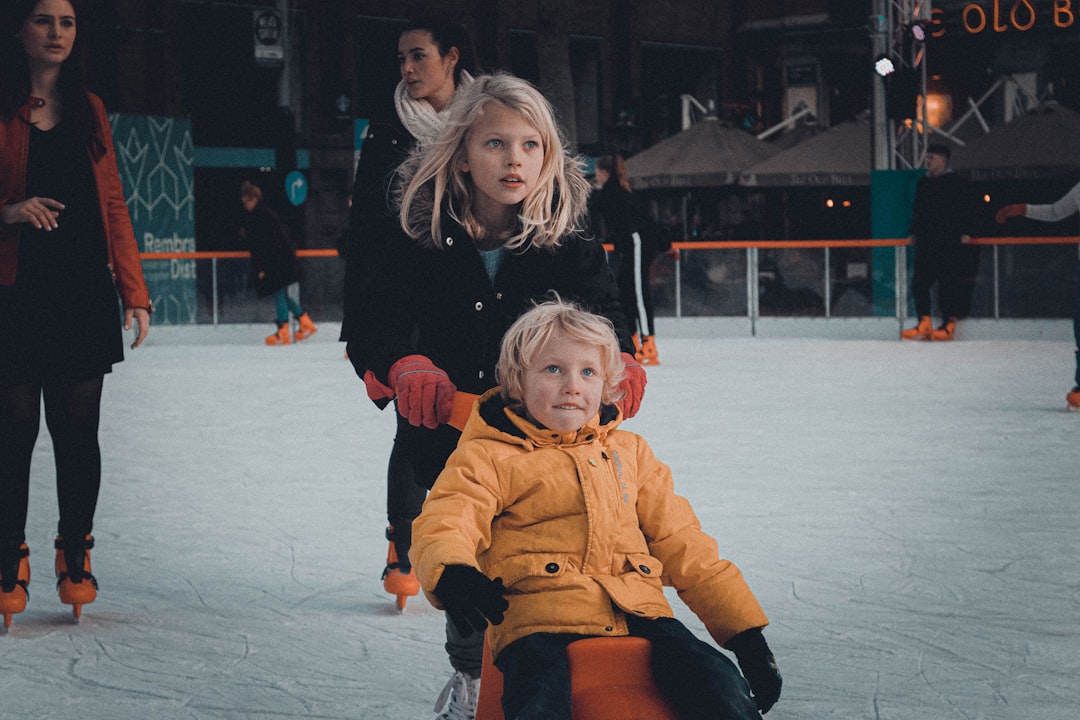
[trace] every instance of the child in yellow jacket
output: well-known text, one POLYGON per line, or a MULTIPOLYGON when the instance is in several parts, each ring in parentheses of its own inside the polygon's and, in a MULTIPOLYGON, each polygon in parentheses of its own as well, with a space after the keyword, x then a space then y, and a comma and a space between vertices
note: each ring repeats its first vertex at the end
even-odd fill
POLYGON ((507 718, 570 718, 570 688, 565 646, 581 637, 635 635, 650 639, 656 684, 683 718, 750 719, 771 708, 780 695, 781 677, 761 630, 768 620, 736 566, 720 557, 715 540, 703 532, 689 502, 674 493, 671 473, 640 436, 618 429, 622 416, 615 402, 623 370, 617 339, 609 321, 556 299, 524 313, 504 336, 497 371, 499 386, 481 397, 413 527, 412 561, 428 600, 444 609, 462 634, 488 629, 494 662, 504 675, 503 707, 507 718), (717 642, 735 653, 742 671, 711 644, 697 638, 674 617, 662 586, 672 585, 717 642))

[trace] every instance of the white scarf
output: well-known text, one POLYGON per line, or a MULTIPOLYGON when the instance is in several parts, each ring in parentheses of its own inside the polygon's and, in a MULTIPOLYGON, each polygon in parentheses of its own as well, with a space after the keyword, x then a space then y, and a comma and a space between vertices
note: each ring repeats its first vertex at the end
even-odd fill
MULTIPOLYGON (((397 113, 406 130, 423 146, 435 140, 445 124, 446 109, 440 112, 436 112, 431 104, 425 99, 415 100, 407 93, 403 79, 398 85, 395 91, 394 101, 397 113)), ((458 87, 464 87, 473 81, 473 77, 463 69, 458 87)))

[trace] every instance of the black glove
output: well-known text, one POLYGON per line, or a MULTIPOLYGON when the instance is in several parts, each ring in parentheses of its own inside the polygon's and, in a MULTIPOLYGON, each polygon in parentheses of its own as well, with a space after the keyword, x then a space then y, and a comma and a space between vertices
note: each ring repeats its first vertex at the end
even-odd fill
POLYGON ((442 604, 449 617, 463 637, 469 637, 475 631, 482 632, 486 630, 488 621, 498 626, 503 620, 504 612, 510 604, 503 596, 506 590, 500 577, 492 580, 474 568, 466 565, 447 565, 433 592, 442 604))
POLYGON ((764 638, 760 628, 753 628, 742 632, 729 639, 725 647, 736 655, 740 667, 750 687, 758 708, 762 714, 767 713, 779 698, 781 693, 782 677, 773 655, 764 638))

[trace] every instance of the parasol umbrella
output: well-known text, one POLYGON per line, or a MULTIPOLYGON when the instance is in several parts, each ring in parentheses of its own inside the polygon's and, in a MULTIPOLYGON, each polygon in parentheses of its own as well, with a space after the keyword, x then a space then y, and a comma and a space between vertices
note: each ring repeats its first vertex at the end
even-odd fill
POLYGON ((870 119, 863 115, 855 119, 838 124, 744 170, 741 174, 740 183, 745 186, 779 187, 870 186, 872 165, 872 136, 870 119))
POLYGON ((951 167, 977 181, 1029 179, 1057 176, 1080 169, 1080 114, 1057 104, 1047 104, 1029 114, 1019 117, 1004 125, 993 128, 987 133, 953 150, 951 167))
POLYGON ((635 189, 712 187, 737 184, 740 171, 778 152, 775 148, 745 131, 721 122, 714 117, 708 117, 683 131, 665 139, 626 160, 626 169, 631 186, 635 189))

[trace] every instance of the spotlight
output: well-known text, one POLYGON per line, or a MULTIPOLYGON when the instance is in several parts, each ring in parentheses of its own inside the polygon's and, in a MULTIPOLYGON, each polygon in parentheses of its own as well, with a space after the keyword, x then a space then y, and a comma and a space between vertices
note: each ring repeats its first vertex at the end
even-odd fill
POLYGON ((892 59, 886 55, 882 55, 874 62, 874 71, 880 76, 884 78, 896 71, 896 67, 892 59))
POLYGON ((917 21, 909 26, 909 31, 911 36, 915 41, 924 42, 927 36, 926 21, 917 21))

